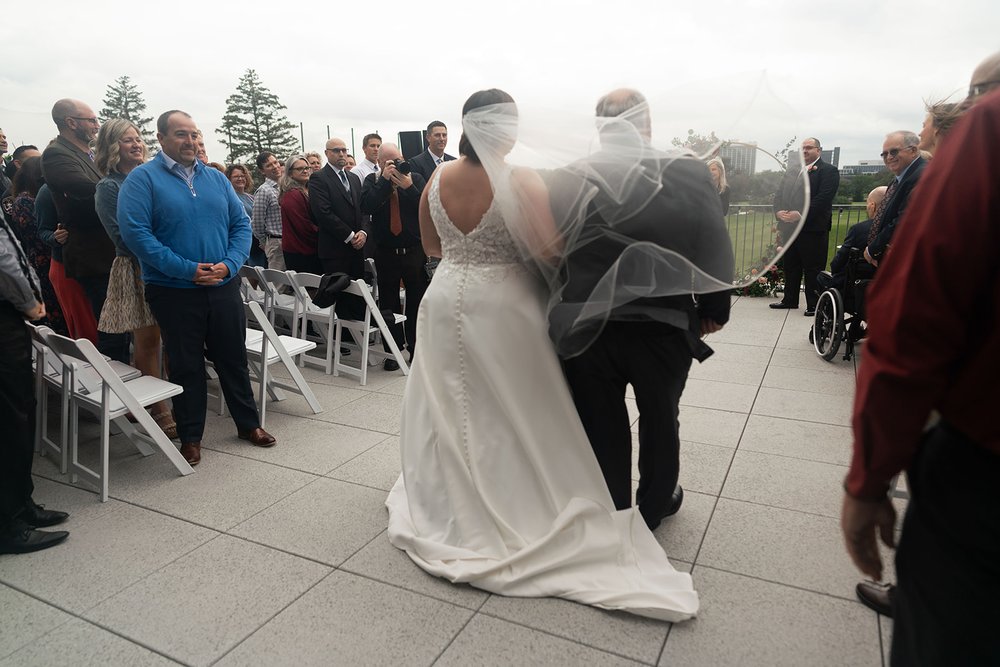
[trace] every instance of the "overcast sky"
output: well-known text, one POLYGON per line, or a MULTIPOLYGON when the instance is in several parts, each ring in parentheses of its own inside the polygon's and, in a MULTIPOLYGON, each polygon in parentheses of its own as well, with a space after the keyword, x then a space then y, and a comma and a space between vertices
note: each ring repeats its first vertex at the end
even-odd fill
POLYGON ((377 129, 388 142, 399 130, 422 129, 431 118, 444 120, 452 131, 448 152, 457 153, 461 104, 475 90, 497 86, 510 92, 522 107, 590 114, 598 96, 617 86, 634 86, 648 95, 658 119, 653 138, 664 144, 687 128, 777 149, 790 137, 819 136, 825 148, 842 146, 841 165, 877 157, 885 133, 898 129, 920 130, 924 99, 962 98, 975 64, 999 48, 1000 4, 997 0, 744 0, 504 1, 491 3, 469 0, 343 2, 311 0, 276 2, 50 0, 9 3, 3 14, 6 36, 0 82, 0 122, 13 148, 23 143, 43 145, 56 134, 48 112, 60 97, 81 98, 99 112, 108 83, 127 73, 144 94, 151 117, 169 108, 185 109, 207 133, 209 158, 222 161, 226 154, 215 132, 241 73, 251 67, 287 107, 289 121, 304 124, 306 149, 321 149, 329 131, 348 140, 377 129))

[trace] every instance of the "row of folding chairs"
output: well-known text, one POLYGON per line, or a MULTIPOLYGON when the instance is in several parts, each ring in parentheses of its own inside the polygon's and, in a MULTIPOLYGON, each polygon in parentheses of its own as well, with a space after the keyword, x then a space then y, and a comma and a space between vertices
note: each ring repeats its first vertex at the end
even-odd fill
POLYGON ((194 471, 144 408, 182 393, 182 387, 161 379, 144 375, 137 369, 126 364, 106 359, 88 339, 76 340, 57 334, 47 327, 29 325, 35 354, 35 391, 37 400, 35 449, 43 454, 50 454, 58 460, 60 472, 69 473, 74 484, 81 478, 97 487, 102 503, 108 499, 109 471, 109 443, 112 426, 125 435, 143 456, 149 456, 157 450, 163 452, 182 476, 194 471), (81 408, 96 416, 100 431, 97 465, 92 468, 81 460, 79 448, 79 412, 81 408), (49 393, 51 387, 60 401, 60 430, 57 441, 48 430, 49 393), (134 425, 128 418, 129 414, 135 421, 134 425))
POLYGON ((322 275, 245 266, 240 269, 241 287, 245 301, 258 303, 265 311, 267 319, 272 326, 282 326, 292 337, 324 344, 325 352, 323 357, 303 354, 299 357, 300 366, 311 365, 321 368, 328 374, 338 376, 342 373, 357 377, 361 385, 367 384, 368 366, 387 358, 394 358, 404 375, 408 375, 409 367, 391 334, 390 325, 386 318, 390 317, 394 326, 406 321, 405 315, 379 311, 376 292, 363 280, 353 280, 344 290, 343 294, 352 294, 362 299, 366 306, 364 319, 350 320, 338 316, 333 307, 319 307, 312 300, 311 295, 319 287, 322 275), (357 366, 348 363, 341 351, 345 347, 359 352, 357 366), (381 341, 385 341, 390 351, 382 350, 381 341), (344 335, 345 329, 351 333, 349 341, 344 335))

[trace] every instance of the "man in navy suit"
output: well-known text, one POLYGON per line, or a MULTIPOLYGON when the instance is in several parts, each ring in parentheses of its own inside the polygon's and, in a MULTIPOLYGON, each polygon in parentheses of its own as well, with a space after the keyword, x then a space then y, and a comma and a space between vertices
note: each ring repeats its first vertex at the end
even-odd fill
MULTIPOLYGON (((769 305, 772 309, 798 309, 800 283, 805 279, 806 316, 813 316, 818 298, 817 276, 826 266, 829 236, 832 223, 832 210, 833 200, 839 187, 840 176, 836 167, 824 162, 821 158, 822 149, 820 141, 812 136, 804 140, 801 147, 803 161, 810 180, 810 199, 808 213, 798 236, 784 254, 785 286, 783 300, 769 305)), ((800 219, 800 212, 780 201, 775 203, 775 216, 780 223, 794 225, 800 219)))
POLYGON ((871 265, 877 267, 883 259, 892 239, 897 224, 902 217, 911 194, 928 163, 921 156, 918 148, 919 138, 915 133, 908 131, 896 131, 886 136, 881 156, 889 170, 895 175, 895 179, 890 185, 884 201, 876 215, 864 255, 871 265))
POLYGON ((445 161, 455 160, 456 158, 444 152, 447 143, 448 135, 447 128, 443 122, 435 120, 428 125, 426 133, 427 150, 409 160, 413 171, 423 177, 425 182, 429 182, 432 174, 439 164, 445 161))
POLYGON ((867 239, 878 207, 884 199, 888 186, 879 186, 871 191, 867 198, 867 207, 868 219, 859 222, 849 229, 844 240, 830 263, 830 272, 821 272, 818 276, 819 290, 825 290, 832 287, 844 290, 846 273, 851 249, 863 250, 867 245, 867 239))

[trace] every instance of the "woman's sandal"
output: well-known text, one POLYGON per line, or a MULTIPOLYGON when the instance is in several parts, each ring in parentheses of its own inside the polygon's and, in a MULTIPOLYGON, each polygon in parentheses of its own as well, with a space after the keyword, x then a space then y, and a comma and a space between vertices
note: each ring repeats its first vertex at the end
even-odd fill
POLYGON ((168 438, 169 439, 177 439, 177 434, 176 423, 172 414, 170 411, 166 411, 152 415, 154 420, 168 438))

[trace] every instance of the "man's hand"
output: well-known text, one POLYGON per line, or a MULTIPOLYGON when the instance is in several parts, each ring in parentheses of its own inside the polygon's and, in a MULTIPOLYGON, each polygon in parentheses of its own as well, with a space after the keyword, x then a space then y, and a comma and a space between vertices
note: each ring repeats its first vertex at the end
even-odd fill
POLYGON ((362 231, 357 231, 351 241, 351 246, 355 249, 359 250, 363 248, 365 244, 367 237, 366 232, 362 231))
POLYGON ((229 274, 228 267, 223 263, 212 264, 210 263, 199 263, 193 278, 195 284, 206 286, 214 286, 220 284, 229 274))
POLYGON ((706 335, 720 331, 724 326, 711 319, 703 318, 701 321, 701 334, 703 338, 706 335))
POLYGON ((870 253, 868 247, 866 247, 863 254, 865 260, 874 267, 878 267, 878 260, 874 259, 870 253))
POLYGON ((856 567, 863 573, 876 581, 881 581, 883 568, 875 535, 876 528, 883 543, 891 548, 895 548, 894 532, 896 512, 888 497, 875 501, 859 500, 845 493, 842 507, 841 524, 848 552, 856 567))
POLYGON ((36 321, 40 320, 46 316, 46 311, 43 303, 37 301, 32 308, 24 313, 25 318, 31 321, 36 321))
POLYGON ((65 244, 68 238, 69 232, 65 229, 61 223, 57 223, 57 227, 53 234, 53 236, 57 242, 61 244, 65 244))
POLYGON ((801 214, 797 211, 782 210, 775 213, 776 217, 781 221, 787 223, 796 223, 801 218, 801 214))
POLYGON ((406 189, 412 186, 412 177, 408 174, 402 174, 396 167, 394 162, 390 161, 385 164, 382 170, 381 175, 399 188, 406 189))

